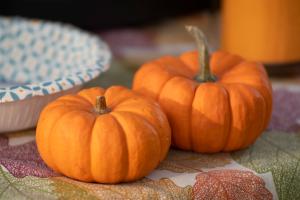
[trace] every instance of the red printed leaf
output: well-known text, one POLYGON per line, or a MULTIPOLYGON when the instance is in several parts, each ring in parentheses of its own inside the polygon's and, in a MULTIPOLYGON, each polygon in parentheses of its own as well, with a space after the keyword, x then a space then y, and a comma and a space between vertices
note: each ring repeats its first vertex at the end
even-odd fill
POLYGON ((193 188, 193 195, 194 199, 199 200, 204 200, 208 199, 213 200, 241 200, 239 199, 248 200, 267 200, 272 199, 272 193, 265 188, 265 183, 262 178, 259 177, 248 171, 234 170, 216 170, 212 171, 199 173, 196 178, 196 182, 193 188))
POLYGON ((22 177, 29 176, 46 177, 53 176, 57 176, 57 174, 47 167, 40 157, 37 149, 35 141, 33 141, 23 144, 15 146, 9 146, 8 142, 8 138, 4 136, 0 136, 0 164, 4 166, 13 176, 21 178, 22 177))

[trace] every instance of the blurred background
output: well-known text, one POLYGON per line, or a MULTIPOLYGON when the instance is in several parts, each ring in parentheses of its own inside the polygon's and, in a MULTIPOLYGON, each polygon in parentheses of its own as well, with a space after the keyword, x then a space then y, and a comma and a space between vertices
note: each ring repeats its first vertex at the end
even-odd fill
POLYGON ((84 1, 64 0, 6 0, 2 1, 0 10, 2 15, 19 15, 34 18, 39 18, 58 21, 68 22, 85 29, 95 30, 113 28, 151 24, 158 22, 164 19, 185 15, 198 12, 204 10, 214 11, 218 9, 220 4, 219 0, 190 0, 186 1, 178 0, 126 0, 92 1, 88 0, 84 1))
POLYGON ((110 45, 115 57, 113 69, 120 61, 123 68, 117 67, 118 72, 124 68, 124 73, 129 73, 125 81, 130 81, 132 71, 146 61, 167 54, 177 55, 187 50, 195 48, 193 40, 185 31, 184 26, 188 24, 200 27, 207 36, 209 44, 210 51, 221 49, 240 55, 248 59, 263 62, 272 77, 298 77, 300 70, 300 0, 245 0, 241 1, 229 0, 155 0, 93 1, 55 0, 8 0, 1 3, 0 14, 8 16, 21 16, 70 23, 81 28, 98 34, 110 45))

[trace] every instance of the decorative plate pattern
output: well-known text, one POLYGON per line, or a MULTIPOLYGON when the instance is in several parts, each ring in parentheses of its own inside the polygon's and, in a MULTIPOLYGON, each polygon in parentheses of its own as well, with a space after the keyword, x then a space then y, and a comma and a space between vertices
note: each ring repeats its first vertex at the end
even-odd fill
POLYGON ((80 85, 96 77, 102 72, 108 70, 111 57, 110 51, 108 47, 99 37, 91 35, 72 26, 57 23, 26 19, 18 17, 0 17, 0 102, 8 102, 26 99, 35 96, 46 95, 69 89, 76 85, 80 85))

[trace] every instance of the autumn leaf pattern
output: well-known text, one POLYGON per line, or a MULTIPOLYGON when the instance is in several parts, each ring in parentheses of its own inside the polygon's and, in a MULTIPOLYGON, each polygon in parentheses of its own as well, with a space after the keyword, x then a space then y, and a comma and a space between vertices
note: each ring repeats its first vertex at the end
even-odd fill
POLYGON ((195 200, 204 200, 208 199, 213 200, 227 200, 231 199, 238 200, 242 199, 245 200, 250 200, 254 199, 259 200, 272 200, 272 194, 265 188, 265 184, 263 180, 259 177, 248 171, 234 170, 211 170, 213 171, 199 173, 196 178, 196 182, 193 188, 193 196, 195 200))
POLYGON ((134 182, 128 183, 123 183, 115 185, 104 184, 90 183, 86 183, 78 181, 63 177, 56 177, 51 179, 60 180, 66 183, 76 185, 89 191, 90 191, 100 199, 105 199, 109 197, 111 199, 161 199, 188 200, 192 198, 192 186, 183 187, 183 188, 176 185, 169 179, 162 179, 158 181, 154 181, 150 179, 146 178, 134 182))
POLYGON ((0 136, 0 164, 7 168, 10 173, 17 177, 22 177, 30 175, 40 177, 46 177, 53 176, 58 175, 47 167, 40 157, 37 149, 35 141, 33 141, 23 144, 15 146, 9 146, 8 141, 8 137, 4 136, 0 136))
POLYGON ((277 192, 279 199, 284 200, 300 200, 300 134, 292 134, 294 133, 286 134, 281 132, 277 132, 273 131, 264 133, 256 142, 256 143, 249 148, 242 151, 231 153, 234 160, 248 168, 252 169, 259 173, 271 172, 274 180, 277 192))
POLYGON ((220 167, 230 163, 231 161, 230 155, 226 153, 208 154, 203 154, 186 151, 171 149, 170 150, 166 159, 159 165, 158 169, 163 170, 167 170, 180 173, 187 172, 192 173, 202 171, 203 168, 211 168, 220 167))
POLYGON ((24 178, 17 178, 12 175, 8 172, 6 172, 0 165, 0 199, 46 199, 44 200, 51 199, 57 199, 54 197, 56 197, 52 192, 54 188, 51 181, 47 179, 41 179, 34 177, 28 176, 24 178))
POLYGON ((22 199, 26 200, 41 199, 45 200, 60 199, 70 199, 74 200, 89 199, 93 200, 98 198, 90 192, 80 187, 73 184, 67 184, 63 181, 57 179, 41 178, 31 176, 27 176, 23 178, 19 178, 15 177, 5 170, 0 166, 0 199, 6 199, 4 200, 13 199, 22 199))

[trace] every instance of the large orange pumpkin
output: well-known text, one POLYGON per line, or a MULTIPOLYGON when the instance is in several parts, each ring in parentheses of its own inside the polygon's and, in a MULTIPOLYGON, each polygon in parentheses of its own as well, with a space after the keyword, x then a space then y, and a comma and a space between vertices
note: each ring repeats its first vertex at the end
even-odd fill
POLYGON ((171 137, 170 128, 166 116, 161 110, 158 104, 153 101, 146 99, 123 87, 119 86, 115 86, 105 90, 99 87, 83 90, 76 95, 67 95, 60 98, 47 105, 42 112, 37 126, 36 141, 40 155, 47 165, 56 171, 69 177, 83 181, 91 182, 112 183, 124 182, 136 180, 145 176, 151 172, 165 157, 168 151, 171 141, 171 137))
POLYGON ((187 27, 196 39, 199 50, 199 54, 195 51, 183 53, 180 57, 165 56, 147 63, 140 68, 135 75, 133 83, 133 89, 138 92, 154 99, 158 101, 167 115, 172 129, 172 144, 176 147, 186 150, 192 150, 198 152, 209 152, 230 151, 244 148, 252 144, 267 126, 270 118, 272 107, 272 89, 266 72, 264 68, 260 63, 247 61, 238 56, 224 52, 218 51, 212 54, 210 59, 206 45, 206 41, 202 32, 195 27, 187 27))

